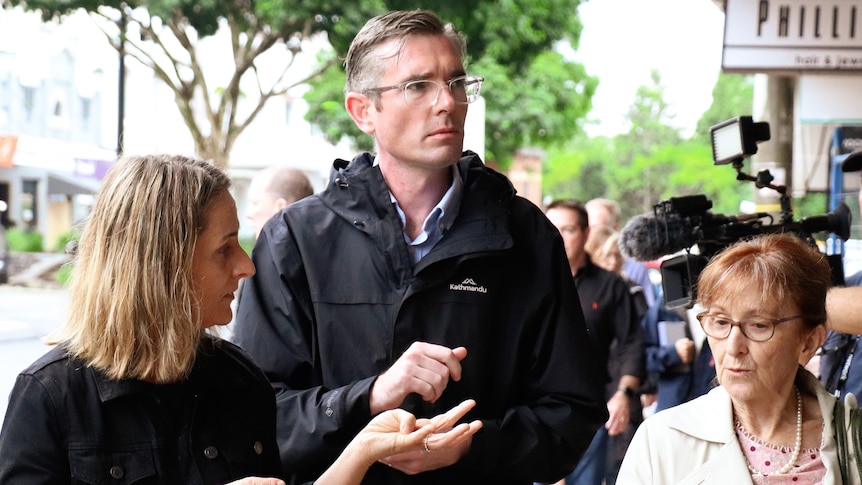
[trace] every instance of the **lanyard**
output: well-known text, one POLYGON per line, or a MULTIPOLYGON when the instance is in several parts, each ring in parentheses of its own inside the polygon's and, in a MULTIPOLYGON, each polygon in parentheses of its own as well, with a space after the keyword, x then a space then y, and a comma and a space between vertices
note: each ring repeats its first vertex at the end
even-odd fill
POLYGON ((854 336, 851 338, 852 344, 850 347, 841 370, 841 373, 833 394, 836 398, 840 398, 843 390, 845 386, 856 348, 857 348, 859 336, 854 336))

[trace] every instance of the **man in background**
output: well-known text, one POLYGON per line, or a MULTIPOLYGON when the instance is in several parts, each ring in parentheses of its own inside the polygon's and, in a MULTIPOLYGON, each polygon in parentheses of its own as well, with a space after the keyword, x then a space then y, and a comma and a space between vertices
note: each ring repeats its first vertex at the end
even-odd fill
MULTIPOLYGON (((616 201, 605 198, 595 198, 587 202, 585 206, 588 213, 590 226, 596 227, 602 225, 612 227, 615 231, 619 231, 621 226, 621 210, 619 205, 616 201)), ((630 280, 642 287, 648 307, 652 307, 655 303, 657 295, 649 275, 649 269, 642 263, 638 262, 631 258, 625 258, 622 269, 622 273, 630 280)))
POLYGON ((265 222, 281 209, 296 201, 313 194, 313 189, 310 181, 303 171, 295 168, 282 166, 272 166, 259 171, 252 179, 248 189, 247 202, 245 217, 252 222, 256 239, 257 238, 265 222))
POLYGON ((595 435, 587 451, 575 470, 557 485, 600 485, 606 480, 614 484, 619 466, 613 462, 608 474, 608 457, 616 458, 617 436, 624 436, 622 456, 633 435, 633 429, 643 420, 637 392, 645 375, 645 365, 642 328, 640 324, 641 315, 630 292, 628 283, 617 273, 603 269, 593 263, 585 248, 590 232, 588 213, 584 205, 575 200, 557 200, 548 205, 545 214, 562 236, 570 269, 577 287, 579 299, 587 326, 597 344, 596 349, 597 369, 607 383, 605 396, 609 419, 595 435), (630 423, 634 424, 630 433, 624 435, 630 423))

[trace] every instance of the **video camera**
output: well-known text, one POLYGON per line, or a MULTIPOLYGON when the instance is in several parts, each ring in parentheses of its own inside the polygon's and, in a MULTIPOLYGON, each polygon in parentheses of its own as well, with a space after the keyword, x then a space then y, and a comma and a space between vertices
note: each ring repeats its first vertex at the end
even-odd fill
MULTIPOLYGON (((739 240, 760 234, 791 233, 816 247, 813 234, 819 232, 833 233, 845 241, 849 238, 851 215, 849 207, 841 202, 833 212, 794 221, 790 197, 785 186, 773 184, 773 177, 766 169, 753 176, 742 172, 744 158, 757 153, 757 143, 770 139, 768 122, 753 123, 751 117, 742 116, 721 123, 710 128, 714 165, 732 164, 737 172, 737 180, 754 182, 757 188, 769 188, 779 193, 781 213, 779 222, 775 222, 772 214, 764 212, 729 216, 711 213, 712 203, 705 195, 674 197, 656 204, 653 213, 636 216, 629 221, 620 233, 620 246, 624 255, 639 261, 651 261, 676 253, 682 253, 662 260, 660 268, 666 305, 671 308, 694 306, 697 278, 708 261, 715 253, 739 240)), ((835 283, 843 283, 843 266, 841 254, 827 255, 835 283)))

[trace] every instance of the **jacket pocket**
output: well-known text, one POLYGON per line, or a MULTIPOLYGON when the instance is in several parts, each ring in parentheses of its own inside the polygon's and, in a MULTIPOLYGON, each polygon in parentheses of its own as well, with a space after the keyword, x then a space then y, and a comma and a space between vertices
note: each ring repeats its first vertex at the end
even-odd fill
POLYGON ((240 477, 254 475, 259 476, 267 474, 281 476, 280 469, 274 469, 273 464, 278 462, 278 452, 275 444, 265 444, 261 441, 254 441, 238 440, 239 442, 223 446, 224 458, 232 476, 240 477))
POLYGON ((79 448, 69 450, 70 470, 73 484, 102 485, 120 485, 133 484, 142 485, 152 483, 158 483, 155 461, 154 450, 149 448, 132 450, 112 451, 95 448, 79 448))

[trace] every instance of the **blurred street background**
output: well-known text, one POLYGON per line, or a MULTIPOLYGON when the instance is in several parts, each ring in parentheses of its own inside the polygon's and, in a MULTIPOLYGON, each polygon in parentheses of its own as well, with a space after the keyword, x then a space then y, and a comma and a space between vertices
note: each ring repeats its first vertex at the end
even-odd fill
POLYGON ((5 415, 9 394, 19 373, 50 348, 42 342, 42 338, 63 323, 68 311, 68 300, 67 291, 58 284, 53 276, 56 270, 65 260, 65 256, 53 254, 13 253, 9 284, 0 286, 0 423, 5 415))

